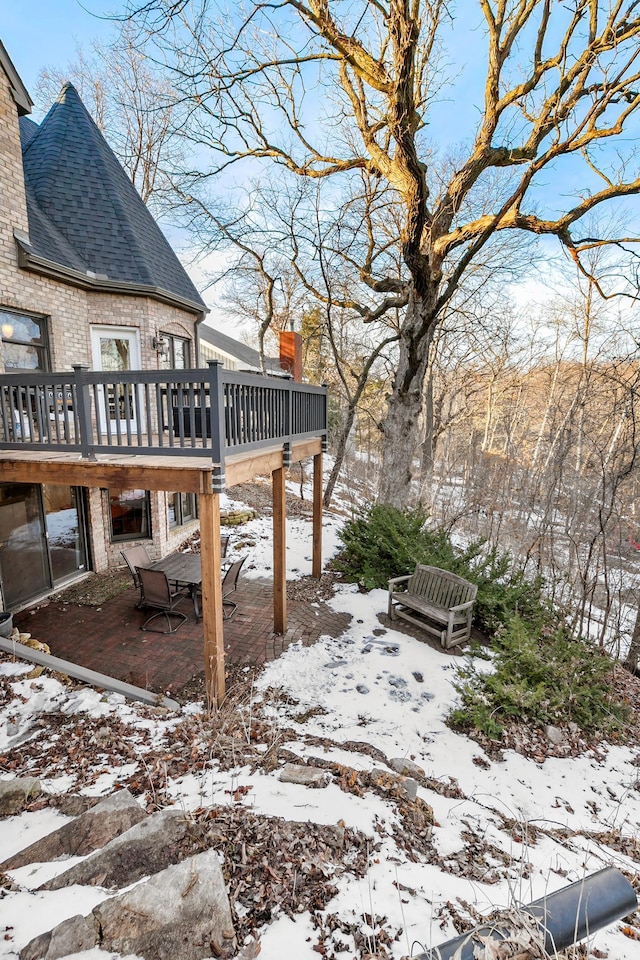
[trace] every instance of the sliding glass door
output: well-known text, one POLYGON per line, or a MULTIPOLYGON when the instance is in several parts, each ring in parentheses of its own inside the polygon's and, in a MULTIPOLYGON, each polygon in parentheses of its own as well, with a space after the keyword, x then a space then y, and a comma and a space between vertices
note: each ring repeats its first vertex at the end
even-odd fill
POLYGON ((0 485, 0 567, 5 607, 11 610, 33 597, 44 594, 51 586, 44 520, 41 505, 41 490, 40 485, 4 483, 0 485))
POLYGON ((46 524, 53 585, 56 586, 84 571, 86 567, 85 543, 82 504, 78 488, 61 485, 44 485, 43 492, 46 524))
POLYGON ((45 485, 9 483, 0 483, 0 575, 5 608, 15 609, 73 578, 87 569, 84 513, 80 489, 62 485, 45 485))

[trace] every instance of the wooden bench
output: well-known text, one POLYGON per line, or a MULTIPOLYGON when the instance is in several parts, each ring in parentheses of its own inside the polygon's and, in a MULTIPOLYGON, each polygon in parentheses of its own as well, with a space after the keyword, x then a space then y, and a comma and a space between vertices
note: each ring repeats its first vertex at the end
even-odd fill
POLYGON ((466 642, 470 637, 472 609, 477 593, 477 586, 453 573, 432 566, 417 564, 414 573, 389 580, 388 615, 392 621, 398 617, 407 620, 439 638, 443 647, 448 648, 466 642))

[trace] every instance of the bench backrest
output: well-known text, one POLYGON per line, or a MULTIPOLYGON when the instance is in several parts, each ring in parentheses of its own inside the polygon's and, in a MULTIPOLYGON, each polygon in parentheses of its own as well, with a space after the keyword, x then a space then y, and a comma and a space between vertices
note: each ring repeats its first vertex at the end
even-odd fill
POLYGON ((448 609, 459 604, 474 600, 477 594, 477 585, 472 583, 453 573, 432 566, 417 564, 414 573, 409 580, 407 588, 410 592, 422 598, 427 602, 439 607, 448 609))

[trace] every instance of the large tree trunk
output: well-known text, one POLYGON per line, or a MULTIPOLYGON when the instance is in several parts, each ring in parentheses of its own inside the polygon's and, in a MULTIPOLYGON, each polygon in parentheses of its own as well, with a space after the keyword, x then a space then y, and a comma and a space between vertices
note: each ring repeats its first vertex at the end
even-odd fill
POLYGON ((383 426, 383 442, 382 459, 378 493, 378 500, 401 509, 411 505, 416 498, 412 486, 414 461, 419 441, 419 420, 423 404, 423 388, 429 357, 429 348, 434 317, 435 287, 430 295, 419 297, 415 292, 410 300, 400 334, 398 367, 383 426))
POLYGON ((633 673, 638 669, 638 662, 640 655, 640 603, 639 605, 637 615, 628 651, 624 663, 626 669, 633 673))
POLYGON ((329 509, 334 489, 342 467, 345 455, 347 443, 355 418, 356 410, 356 402, 351 402, 348 406, 345 418, 343 423, 335 446, 334 455, 334 464, 324 491, 323 502, 324 509, 329 509))

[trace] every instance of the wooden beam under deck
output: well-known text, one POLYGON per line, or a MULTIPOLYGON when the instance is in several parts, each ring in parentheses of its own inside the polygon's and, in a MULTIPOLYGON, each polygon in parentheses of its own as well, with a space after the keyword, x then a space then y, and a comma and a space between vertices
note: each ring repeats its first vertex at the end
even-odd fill
POLYGON ((75 454, 28 451, 21 452, 1 450, 0 455, 0 482, 41 483, 63 484, 91 488, 101 488, 144 489, 156 491, 174 491, 198 493, 211 492, 212 463, 200 458, 101 455, 95 460, 82 459, 75 454))
POLYGON ((323 506, 322 500, 323 462, 322 452, 314 455, 313 464, 313 528, 312 551, 312 576, 320 579, 322 572, 322 528, 323 506))
MULTIPOLYGON (((251 453, 230 455, 225 458, 225 466, 226 486, 230 487, 240 483, 247 482, 257 475, 262 474, 270 474, 284 466, 282 448, 277 448, 264 451, 255 451, 251 453)), ((318 454, 322 452, 322 442, 319 438, 292 444, 291 453, 292 462, 296 462, 318 454)))
MULTIPOLYGON (((94 460, 82 459, 77 453, 13 450, 0 450, 0 482, 41 483, 65 484, 73 486, 152 490, 204 494, 211 492, 214 464, 207 458, 108 454, 100 455, 94 460)), ((281 446, 264 450, 229 455, 225 460, 226 487, 247 481, 259 474, 269 474, 283 466, 283 452, 281 446)), ((292 444, 291 457, 294 462, 321 453, 322 441, 318 438, 292 444)))
POLYGON ((220 707, 225 695, 224 640, 222 590, 220 573, 222 560, 221 549, 219 495, 209 493, 199 498, 200 514, 202 589, 202 608, 206 691, 209 706, 216 704, 220 707))
POLYGON ((281 467, 272 472, 273 512, 273 563, 274 585, 274 631, 279 634, 285 634, 287 622, 286 585, 286 500, 285 469, 281 467))

